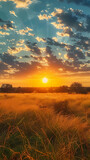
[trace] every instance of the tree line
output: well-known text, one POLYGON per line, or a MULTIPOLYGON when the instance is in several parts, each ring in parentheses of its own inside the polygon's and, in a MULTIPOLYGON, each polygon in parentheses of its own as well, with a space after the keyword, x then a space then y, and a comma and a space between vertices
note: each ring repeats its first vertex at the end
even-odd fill
POLYGON ((0 90, 0 92, 11 93, 31 93, 35 92, 44 93, 50 92, 51 93, 57 92, 57 93, 61 92, 61 93, 65 92, 63 93, 70 93, 68 94, 74 93, 81 94, 85 94, 89 92, 90 92, 90 87, 83 87, 81 83, 75 82, 71 84, 70 87, 66 86, 54 87, 13 87, 12 84, 2 84, 0 90))

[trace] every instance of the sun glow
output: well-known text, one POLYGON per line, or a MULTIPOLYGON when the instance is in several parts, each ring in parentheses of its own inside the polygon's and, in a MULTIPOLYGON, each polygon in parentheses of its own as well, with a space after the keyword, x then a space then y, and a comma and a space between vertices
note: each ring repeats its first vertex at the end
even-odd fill
POLYGON ((42 80, 43 83, 48 83, 48 78, 44 77, 42 80))

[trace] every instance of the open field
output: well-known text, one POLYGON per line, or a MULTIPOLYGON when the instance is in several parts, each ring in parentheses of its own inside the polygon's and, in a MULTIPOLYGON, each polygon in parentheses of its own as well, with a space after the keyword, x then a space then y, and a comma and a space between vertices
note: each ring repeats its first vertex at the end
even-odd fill
POLYGON ((5 94, 0 94, 0 160, 89 160, 90 158, 89 152, 89 148, 90 142, 89 144, 90 136, 89 138, 90 132, 89 128, 90 120, 90 94, 83 95, 79 94, 51 93, 42 93, 20 94, 7 94, 3 93, 5 94))

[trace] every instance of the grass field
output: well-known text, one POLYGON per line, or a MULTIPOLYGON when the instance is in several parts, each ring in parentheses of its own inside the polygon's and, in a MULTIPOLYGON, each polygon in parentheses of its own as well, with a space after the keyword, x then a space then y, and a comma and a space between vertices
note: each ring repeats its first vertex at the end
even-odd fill
POLYGON ((89 138, 90 132, 89 128, 90 120, 90 94, 82 95, 78 94, 52 93, 42 93, 20 94, 7 94, 3 93, 5 94, 0 94, 0 160, 89 160, 90 158, 89 152, 90 146, 90 142, 89 144, 90 136, 89 138))

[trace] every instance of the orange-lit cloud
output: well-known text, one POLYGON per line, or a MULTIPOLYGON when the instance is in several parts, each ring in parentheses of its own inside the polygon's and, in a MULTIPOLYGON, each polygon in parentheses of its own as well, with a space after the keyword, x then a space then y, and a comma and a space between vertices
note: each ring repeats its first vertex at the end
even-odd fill
POLYGON ((57 32, 56 34, 59 36, 65 37, 69 37, 69 34, 67 33, 63 33, 57 32))
POLYGON ((26 33, 30 32, 28 31, 33 31, 31 28, 27 27, 24 29, 20 29, 22 30, 16 31, 16 32, 21 35, 26 35, 26 33))
POLYGON ((39 42, 46 42, 46 40, 44 38, 36 37, 36 40, 39 42))
POLYGON ((9 11, 10 13, 11 14, 17 17, 16 13, 13 11, 9 11))
POLYGON ((38 16, 39 20, 47 20, 51 19, 51 16, 46 14, 41 15, 41 14, 38 16))
POLYGON ((64 24, 57 23, 55 22, 51 22, 52 25, 57 29, 62 29, 64 25, 64 24))
MULTIPOLYGON (((13 1, 16 5, 16 8, 28 8, 29 5, 32 4, 33 0, 11 0, 8 1, 13 1)), ((0 0, 0 1, 7 2, 8 0, 0 0)))
POLYGON ((9 54, 16 54, 24 50, 26 48, 20 47, 15 48, 17 47, 11 47, 13 48, 9 48, 8 51, 9 54))
POLYGON ((10 35, 10 33, 6 32, 4 32, 0 31, 0 34, 3 35, 10 35))

